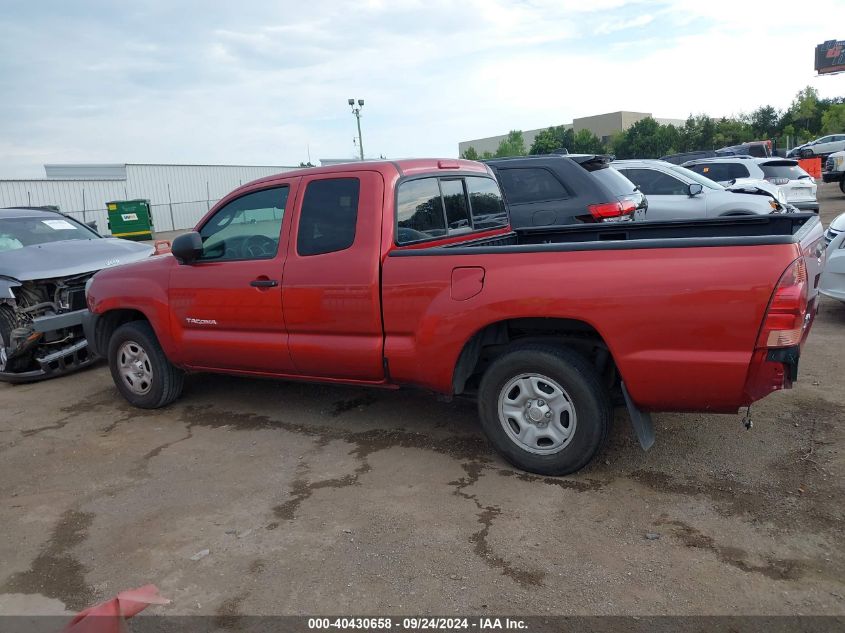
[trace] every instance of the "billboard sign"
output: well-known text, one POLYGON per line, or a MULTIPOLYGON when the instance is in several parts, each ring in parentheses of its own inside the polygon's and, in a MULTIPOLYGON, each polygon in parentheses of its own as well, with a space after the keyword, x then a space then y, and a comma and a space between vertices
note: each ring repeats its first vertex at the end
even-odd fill
POLYGON ((815 53, 815 70, 820 74, 824 74, 841 72, 845 72, 845 41, 830 40, 816 46, 815 53))

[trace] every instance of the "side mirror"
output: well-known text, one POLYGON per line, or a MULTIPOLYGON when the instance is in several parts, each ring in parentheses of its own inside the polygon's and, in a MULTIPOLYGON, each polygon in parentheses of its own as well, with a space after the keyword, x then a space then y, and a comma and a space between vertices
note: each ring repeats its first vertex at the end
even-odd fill
POLYGON ((87 226, 96 232, 98 231, 97 223, 95 219, 94 221, 92 221, 86 222, 86 226, 87 226))
POLYGON ((201 237, 199 233, 193 231, 180 235, 174 239, 171 246, 171 252, 180 264, 190 264, 201 256, 203 248, 201 237))
POLYGON ((687 188, 688 190, 688 195, 691 197, 701 194, 703 190, 703 185, 699 183, 690 183, 687 188))

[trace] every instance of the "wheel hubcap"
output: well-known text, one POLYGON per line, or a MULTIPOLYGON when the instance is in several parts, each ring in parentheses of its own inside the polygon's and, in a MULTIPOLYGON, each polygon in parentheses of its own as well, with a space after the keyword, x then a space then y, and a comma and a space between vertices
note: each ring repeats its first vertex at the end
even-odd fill
POLYGON ((117 361, 119 372, 125 386, 129 388, 134 394, 143 395, 151 390, 153 374, 150 360, 145 350, 137 343, 133 341, 126 341, 119 348, 117 354, 117 361))
POLYGON ((576 425, 576 414, 571 398, 559 383, 541 374, 528 373, 516 376, 506 383, 500 393, 498 403, 499 417, 503 428, 511 440, 526 451, 537 454, 552 454, 558 452, 567 446, 573 437, 576 425))

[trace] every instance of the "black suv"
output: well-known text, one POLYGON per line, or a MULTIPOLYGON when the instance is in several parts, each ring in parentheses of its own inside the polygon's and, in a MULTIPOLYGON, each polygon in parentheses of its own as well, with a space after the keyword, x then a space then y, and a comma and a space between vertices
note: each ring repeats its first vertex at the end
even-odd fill
POLYGON ((508 206, 512 226, 517 229, 522 228, 640 219, 645 219, 647 200, 632 182, 610 166, 611 155, 554 154, 491 159, 483 161, 491 167, 497 178, 508 206))

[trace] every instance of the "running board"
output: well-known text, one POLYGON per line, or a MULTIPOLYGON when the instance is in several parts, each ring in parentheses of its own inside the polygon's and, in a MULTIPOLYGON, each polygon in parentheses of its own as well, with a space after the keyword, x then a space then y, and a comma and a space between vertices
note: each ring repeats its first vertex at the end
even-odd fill
POLYGON ((650 414, 639 410, 631 398, 623 381, 621 387, 634 431, 642 448, 647 451, 654 443, 655 439, 655 435, 653 423, 650 414))

